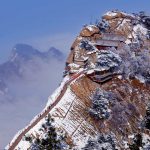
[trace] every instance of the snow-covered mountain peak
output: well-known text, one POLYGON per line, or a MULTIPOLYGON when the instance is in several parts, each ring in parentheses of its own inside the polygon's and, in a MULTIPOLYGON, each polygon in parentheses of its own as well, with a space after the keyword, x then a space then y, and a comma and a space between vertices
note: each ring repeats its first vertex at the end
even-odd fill
POLYGON ((53 136, 49 133, 55 133, 57 138, 61 141, 58 145, 54 145, 53 149, 58 149, 58 147, 62 146, 60 149, 70 150, 119 150, 123 149, 128 150, 139 149, 148 150, 150 146, 149 138, 150 140, 150 110, 149 106, 150 100, 150 57, 149 16, 138 14, 130 14, 118 11, 110 11, 103 15, 102 20, 99 21, 92 25, 87 25, 83 27, 76 39, 72 45, 71 50, 66 61, 66 65, 64 73, 64 79, 53 95, 49 97, 47 105, 41 113, 35 117, 33 121, 25 128, 13 139, 8 148, 15 148, 19 150, 19 148, 26 150, 28 148, 32 150, 36 149, 39 150, 41 145, 46 149, 49 146, 54 143, 49 139, 53 136), (45 121, 48 116, 54 117, 54 126, 57 133, 50 131, 45 121), (61 134, 64 138, 60 139, 61 134))

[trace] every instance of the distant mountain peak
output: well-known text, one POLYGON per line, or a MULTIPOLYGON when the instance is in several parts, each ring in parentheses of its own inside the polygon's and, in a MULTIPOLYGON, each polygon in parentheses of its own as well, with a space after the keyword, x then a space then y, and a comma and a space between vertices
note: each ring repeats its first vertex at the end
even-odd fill
POLYGON ((45 62, 50 62, 52 58, 53 59, 60 61, 63 61, 64 59, 63 53, 61 53, 61 51, 53 47, 49 50, 45 52, 42 52, 27 44, 16 44, 12 49, 11 54, 9 60, 2 64, 0 64, 0 80, 4 80, 9 79, 12 75, 16 76, 20 76, 22 68, 27 62, 31 62, 31 65, 35 65, 34 64, 33 62, 37 62, 38 60, 34 58, 37 58, 42 61, 45 62))
POLYGON ((21 57, 25 59, 29 59, 35 55, 40 55, 40 52, 36 49, 35 49, 31 46, 27 44, 16 44, 13 48, 11 54, 10 60, 14 61, 17 57, 21 57))
POLYGON ((46 52, 53 57, 59 58, 60 59, 64 58, 64 54, 59 50, 54 47, 52 47, 46 52))
POLYGON ((24 49, 25 48, 32 49, 34 48, 30 45, 22 43, 20 43, 16 44, 13 48, 14 49, 24 49))
POLYGON ((54 47, 51 47, 48 51, 44 52, 42 52, 37 49, 36 49, 30 45, 26 44, 16 44, 13 48, 11 53, 10 60, 11 61, 15 61, 19 59, 19 60, 21 59, 26 61, 32 59, 34 57, 45 58, 43 59, 47 58, 45 59, 49 58, 48 59, 52 58, 59 59, 59 60, 63 58, 63 53, 59 50, 54 47))

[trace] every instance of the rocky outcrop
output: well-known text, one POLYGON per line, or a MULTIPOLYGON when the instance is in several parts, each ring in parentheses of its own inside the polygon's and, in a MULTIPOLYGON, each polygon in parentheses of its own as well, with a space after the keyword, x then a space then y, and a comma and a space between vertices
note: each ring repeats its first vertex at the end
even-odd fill
POLYGON ((80 36, 85 37, 90 37, 94 35, 94 34, 98 34, 99 32, 99 28, 97 26, 93 25, 89 25, 85 26, 82 30, 81 29, 80 36))

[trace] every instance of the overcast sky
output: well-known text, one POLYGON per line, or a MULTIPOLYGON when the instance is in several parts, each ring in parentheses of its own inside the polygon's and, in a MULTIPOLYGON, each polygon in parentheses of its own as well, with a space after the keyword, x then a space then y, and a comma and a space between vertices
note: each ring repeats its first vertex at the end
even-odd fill
POLYGON ((108 10, 116 9, 123 10, 129 12, 137 12, 143 10, 149 13, 149 0, 106 0, 108 1, 102 0, 0 0, 0 63, 4 62, 8 57, 10 53, 11 48, 17 43, 25 43, 33 45, 36 48, 43 50, 47 50, 50 46, 54 46, 58 48, 62 49, 67 52, 69 48, 71 43, 83 25, 94 21, 99 18, 102 14, 108 10))

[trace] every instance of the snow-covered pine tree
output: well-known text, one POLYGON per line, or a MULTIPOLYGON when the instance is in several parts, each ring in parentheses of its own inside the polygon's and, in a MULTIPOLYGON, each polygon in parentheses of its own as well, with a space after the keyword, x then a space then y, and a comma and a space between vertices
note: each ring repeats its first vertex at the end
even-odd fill
POLYGON ((24 139, 28 141, 31 143, 30 149, 33 150, 65 150, 67 145, 65 141, 65 135, 58 135, 54 126, 53 125, 54 120, 52 119, 50 115, 48 115, 47 119, 46 117, 46 122, 43 124, 42 125, 40 129, 43 133, 43 134, 42 138, 38 138, 34 139, 29 136, 24 139))
POLYGON ((92 101, 92 105, 90 109, 89 110, 90 115, 96 119, 108 119, 110 114, 109 114, 110 112, 108 107, 109 105, 109 97, 108 93, 100 89, 96 89, 95 93, 94 94, 91 99, 92 101))
POLYGON ((105 135, 101 134, 95 139, 89 139, 87 143, 84 148, 81 149, 84 150, 117 150, 116 144, 116 140, 114 136, 114 134, 110 133, 111 134, 107 134, 105 135))
POLYGON ((96 63, 96 69, 99 69, 100 71, 103 70, 101 71, 106 70, 110 70, 112 72, 116 71, 122 60, 121 59, 119 55, 115 53, 110 50, 101 50, 98 54, 98 59, 96 63))

